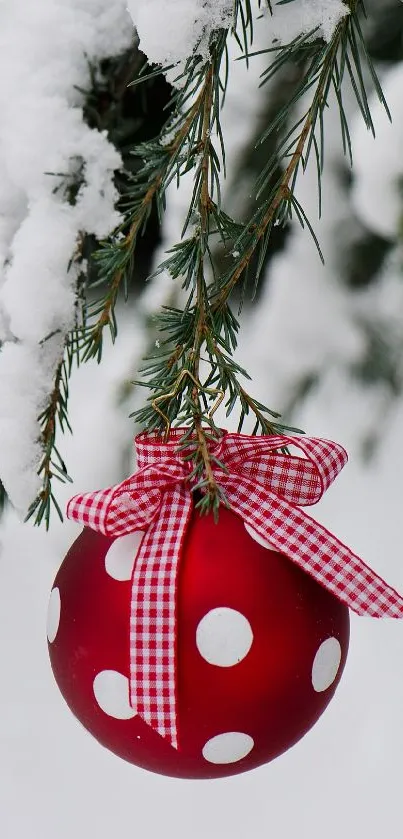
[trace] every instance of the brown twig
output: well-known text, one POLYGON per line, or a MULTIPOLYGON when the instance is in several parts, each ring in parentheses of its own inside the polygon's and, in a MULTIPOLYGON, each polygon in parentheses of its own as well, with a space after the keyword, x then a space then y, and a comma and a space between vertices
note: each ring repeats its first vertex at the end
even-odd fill
POLYGON ((334 55, 340 44, 336 38, 324 64, 314 98, 306 116, 296 147, 286 168, 274 195, 267 208, 262 220, 255 228, 255 237, 244 253, 227 283, 217 295, 212 305, 212 311, 220 310, 227 302, 234 288, 253 257, 256 249, 282 202, 287 200, 292 193, 290 186, 292 180, 303 157, 304 150, 311 131, 314 127, 316 110, 319 102, 323 99, 324 93, 328 78, 328 72, 334 61, 334 55))

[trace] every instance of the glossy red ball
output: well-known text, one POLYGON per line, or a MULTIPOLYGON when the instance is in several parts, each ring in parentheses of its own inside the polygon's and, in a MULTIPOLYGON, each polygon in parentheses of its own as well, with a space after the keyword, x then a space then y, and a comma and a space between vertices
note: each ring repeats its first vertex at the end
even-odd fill
POLYGON ((237 515, 223 508, 217 525, 211 516, 201 517, 194 511, 186 536, 178 581, 178 647, 177 651, 179 751, 173 748, 138 717, 129 702, 129 622, 132 568, 140 539, 137 533, 114 540, 86 528, 71 547, 55 579, 49 607, 48 634, 51 664, 58 686, 72 712, 100 743, 127 761, 155 772, 185 778, 213 778, 240 773, 268 762, 297 742, 319 718, 333 695, 342 674, 348 650, 349 632, 349 610, 290 560, 262 543, 237 515))

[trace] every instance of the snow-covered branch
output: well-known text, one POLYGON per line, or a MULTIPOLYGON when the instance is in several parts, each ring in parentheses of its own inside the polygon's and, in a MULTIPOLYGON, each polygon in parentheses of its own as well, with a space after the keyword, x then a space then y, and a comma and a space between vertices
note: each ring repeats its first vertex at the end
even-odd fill
POLYGON ((18 508, 25 510, 39 489, 40 480, 36 473, 41 456, 38 417, 51 390, 55 371, 63 351, 66 332, 73 324, 77 268, 74 263, 69 267, 78 237, 83 232, 103 237, 112 232, 118 222, 113 174, 121 165, 120 157, 103 132, 88 128, 83 119, 83 90, 89 89, 91 64, 98 65, 102 59, 120 53, 131 44, 133 28, 123 0, 37 0, 33 5, 21 0, 5 1, 0 7, 0 107, 2 114, 0 137, 0 338, 3 343, 0 359, 0 476, 12 501, 18 508), (83 184, 74 202, 70 202, 65 185, 79 172, 83 184), (55 337, 43 343, 50 333, 55 337))

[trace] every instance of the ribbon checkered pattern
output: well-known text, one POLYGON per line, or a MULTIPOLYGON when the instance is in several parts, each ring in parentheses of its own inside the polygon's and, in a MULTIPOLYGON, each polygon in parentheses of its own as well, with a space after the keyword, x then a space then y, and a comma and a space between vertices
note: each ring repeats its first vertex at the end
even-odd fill
MULTIPOLYGON (((186 429, 173 429, 165 443, 156 435, 144 433, 136 437, 137 472, 120 484, 94 493, 79 495, 70 500, 67 511, 69 517, 110 537, 119 537, 135 530, 145 530, 133 571, 130 625, 130 702, 139 715, 174 747, 178 749, 176 647, 177 638, 176 613, 178 567, 184 538, 192 510, 191 463, 185 459, 186 451, 177 447, 186 429)), ((324 527, 299 508, 316 503, 336 477, 347 461, 346 451, 334 442, 318 438, 274 436, 253 437, 223 432, 221 438, 211 445, 214 468, 216 480, 223 487, 231 509, 274 547, 303 569, 359 615, 403 618, 403 598, 324 527), (301 449, 305 457, 282 453, 285 446, 301 449)))

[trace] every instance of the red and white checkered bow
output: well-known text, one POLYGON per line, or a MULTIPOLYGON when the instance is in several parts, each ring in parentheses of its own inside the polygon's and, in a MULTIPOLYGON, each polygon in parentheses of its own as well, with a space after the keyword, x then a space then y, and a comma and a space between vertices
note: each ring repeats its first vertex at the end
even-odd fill
MULTIPOLYGON (((176 606, 178 566, 184 537, 192 508, 192 497, 189 476, 192 467, 177 446, 185 429, 171 430, 167 443, 155 435, 142 433, 136 439, 138 471, 119 485, 93 493, 76 496, 69 501, 68 516, 110 537, 117 537, 136 530, 146 530, 136 561, 133 574, 130 627, 130 699, 138 714, 177 749, 176 606)), ((224 432, 221 438, 211 446, 211 455, 226 468, 215 468, 217 482, 224 488, 231 509, 238 514, 278 551, 287 556, 359 615, 403 618, 403 599, 338 539, 298 507, 316 503, 346 463, 348 456, 342 447, 330 441, 302 436, 250 436, 224 432), (284 454, 278 450, 286 446, 297 447, 305 453, 305 458, 284 454)))

